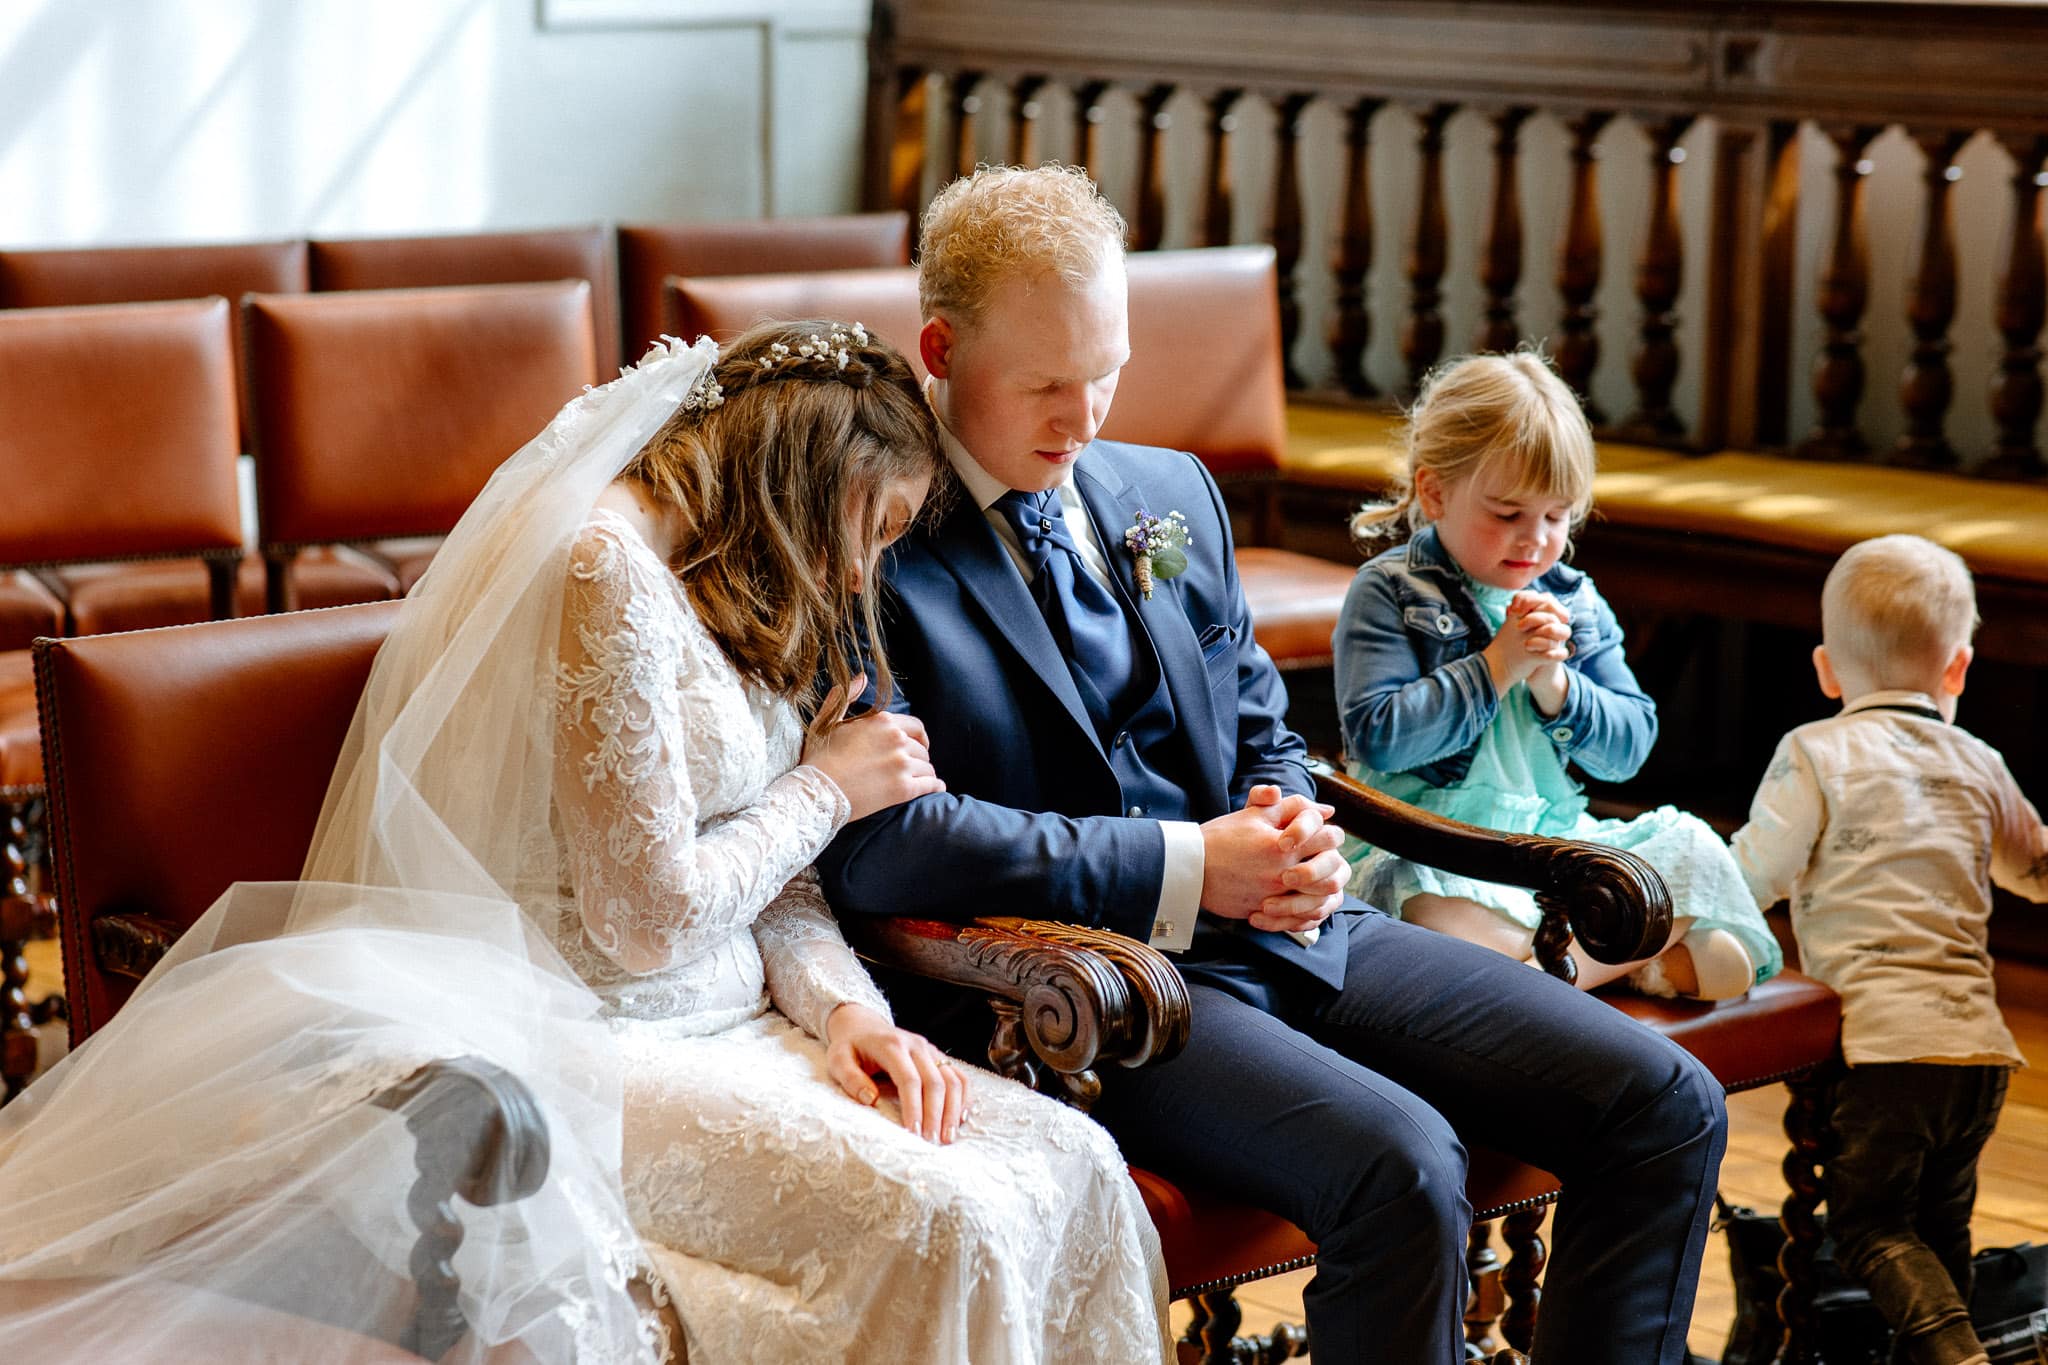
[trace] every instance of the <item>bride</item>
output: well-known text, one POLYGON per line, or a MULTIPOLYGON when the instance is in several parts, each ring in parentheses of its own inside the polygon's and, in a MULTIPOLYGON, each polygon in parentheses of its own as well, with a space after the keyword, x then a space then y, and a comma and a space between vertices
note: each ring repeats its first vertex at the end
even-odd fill
MULTIPOLYGON (((446 542, 377 657, 299 883, 236 885, 182 939, 108 1026, 0 1113, 0 1358, 45 1362, 130 1358, 139 1342, 219 1341, 249 1304, 389 1337, 410 1306, 409 1152, 401 1120, 360 1102, 432 1058, 478 1054, 516 1074, 543 1106, 552 1150, 545 1186, 526 1200, 465 1213, 456 1263, 471 1332, 448 1358, 479 1361, 1134 1361, 1164 1357, 1163 1276, 1152 1227, 1111 1140, 1086 1118, 987 1072, 962 1069, 901 1028, 831 920, 808 864, 845 821, 938 788, 917 721, 880 712, 847 720, 847 698, 891 686, 885 660, 851 654, 857 623, 880 640, 870 583, 880 551, 916 519, 942 461, 932 416, 905 361, 855 324, 756 327, 728 350, 666 342, 618 380, 581 397, 499 471, 446 542)), ((308 1343, 293 1360, 350 1359, 308 1343)))

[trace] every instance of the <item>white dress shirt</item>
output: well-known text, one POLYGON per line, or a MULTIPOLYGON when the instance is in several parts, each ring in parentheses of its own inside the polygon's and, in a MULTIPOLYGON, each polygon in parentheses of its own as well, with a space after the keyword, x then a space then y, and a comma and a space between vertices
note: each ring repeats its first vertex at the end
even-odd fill
MULTIPOLYGON (((1184 821, 1157 821, 1165 843, 1164 873, 1149 942, 1152 947, 1173 953, 1190 946, 1198 914, 1205 871, 1205 852, 1199 823, 1184 821)), ((993 504, 1011 489, 988 473, 941 421, 942 446, 947 457, 966 490, 991 525, 1027 584, 1031 583, 1031 570, 1012 527, 993 504)), ((1087 571, 1114 594, 1110 570, 1087 510, 1070 476, 1059 485, 1058 493, 1070 536, 1087 571)), ((927 380, 927 391, 935 412, 943 413, 943 380, 927 380)))

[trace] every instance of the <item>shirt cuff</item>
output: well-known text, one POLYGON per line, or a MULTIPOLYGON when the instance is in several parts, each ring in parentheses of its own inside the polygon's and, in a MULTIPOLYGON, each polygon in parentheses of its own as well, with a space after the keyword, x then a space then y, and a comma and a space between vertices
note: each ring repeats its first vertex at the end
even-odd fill
POLYGON ((1149 939, 1150 947, 1167 952, 1185 951, 1191 944, 1199 909, 1205 870, 1205 853, 1199 823, 1180 821, 1160 821, 1165 846, 1164 868, 1158 905, 1149 939))

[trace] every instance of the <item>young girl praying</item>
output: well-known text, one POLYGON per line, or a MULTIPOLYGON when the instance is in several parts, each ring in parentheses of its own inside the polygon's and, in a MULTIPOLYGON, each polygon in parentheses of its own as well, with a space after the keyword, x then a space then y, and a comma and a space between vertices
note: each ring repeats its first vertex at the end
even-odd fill
MULTIPOLYGON (((1367 506, 1352 519, 1353 536, 1368 547, 1405 529, 1413 534, 1363 565, 1348 592, 1334 641, 1336 694, 1351 772, 1389 795, 1447 817, 1500 830, 1593 841, 1634 852, 1658 871, 1671 893, 1675 920, 1667 949, 1647 961, 1608 965, 1577 952, 1578 984, 1586 990, 1625 975, 1642 992, 1713 1000, 1737 996, 1781 969, 1783 957, 1726 845, 1702 820, 1667 805, 1630 820, 1595 819, 1569 764, 1601 780, 1624 780, 1639 771, 1657 734, 1655 708, 1622 658, 1622 631, 1590 577, 1560 562, 1590 508, 1595 459, 1592 434, 1575 396, 1538 354, 1468 356, 1437 371, 1409 415, 1407 485, 1396 502, 1367 506)), ((1370 849, 1356 849, 1353 890, 1361 899, 1406 919, 1530 961, 1541 914, 1530 891, 1457 876, 1370 849)))

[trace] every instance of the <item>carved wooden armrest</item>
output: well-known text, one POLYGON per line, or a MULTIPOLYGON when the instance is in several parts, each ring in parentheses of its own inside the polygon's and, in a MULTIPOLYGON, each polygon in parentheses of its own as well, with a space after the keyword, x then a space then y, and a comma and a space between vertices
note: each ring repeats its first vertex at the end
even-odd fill
POLYGON ((1336 821, 1345 831, 1411 861, 1475 879, 1531 888, 1544 917, 1534 941, 1539 962, 1553 974, 1572 982, 1578 973, 1566 944, 1574 938, 1591 955, 1602 962, 1625 962, 1654 955, 1668 940, 1673 912, 1668 892, 1657 872, 1633 853, 1588 842, 1503 833, 1441 817, 1401 802, 1319 762, 1311 762, 1321 800, 1337 809, 1336 821))
POLYGON ((988 1053, 995 1070, 1037 1088, 1053 1088, 1085 1110, 1101 1090, 1096 1068, 1106 1062, 1131 1068, 1174 1056, 1186 1044, 1190 1008, 1184 982, 1166 959, 1151 947, 1119 934, 1072 925, 1013 917, 987 917, 964 924, 916 919, 849 917, 842 924, 852 945, 873 961, 921 976, 986 992, 998 1023, 988 1053))
POLYGON ((458 1196, 476 1206, 490 1206, 522 1199, 539 1190, 547 1175, 551 1149, 546 1123, 531 1092, 515 1075, 492 1063, 474 1056, 432 1061, 372 1098, 371 1103, 402 1114, 415 1142, 416 1180, 407 1197, 407 1210, 419 1233, 409 1263, 418 1294, 416 1310, 398 1345, 430 1360, 440 1360, 469 1329, 459 1304, 460 1283, 453 1262, 464 1234, 452 1202, 458 1196))
POLYGON ((93 954, 101 969, 109 974, 139 980, 149 972, 177 940, 180 930, 170 921, 142 914, 101 915, 91 921, 90 932, 93 954))

